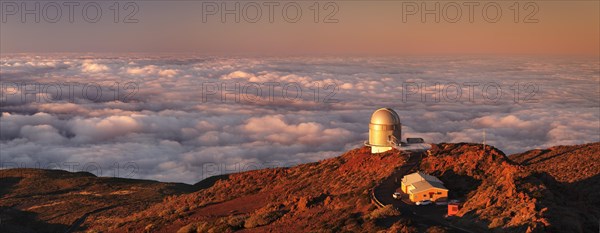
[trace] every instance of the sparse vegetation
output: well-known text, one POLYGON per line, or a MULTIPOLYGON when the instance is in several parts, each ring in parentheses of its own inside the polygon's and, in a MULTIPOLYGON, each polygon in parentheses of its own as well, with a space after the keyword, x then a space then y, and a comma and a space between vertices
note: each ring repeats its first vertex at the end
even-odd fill
MULTIPOLYGON (((8 169, 0 171, 0 207, 9 207, 14 210, 24 213, 23 215, 13 214, 16 218, 9 218, 0 215, 0 232, 64 232, 78 219, 88 213, 98 213, 89 216, 85 221, 94 221, 95 226, 102 225, 102 230, 91 228, 85 230, 91 232, 100 232, 120 224, 117 220, 130 216, 162 201, 165 197, 194 191, 194 187, 190 185, 170 183, 163 183, 155 181, 126 179, 103 177, 97 177, 90 173, 82 172, 71 173, 59 170, 25 169, 8 169), (27 222, 21 223, 16 220, 27 222)), ((139 227, 142 232, 149 223, 139 227)), ((3 210, 2 213, 10 213, 3 210)))
POLYGON ((237 215, 239 216, 232 216, 220 218, 215 221, 200 221, 191 223, 184 226, 179 229, 176 233, 214 233, 229 232, 233 232, 242 228, 245 220, 247 219, 247 216, 237 215))
POLYGON ((232 228, 237 230, 243 228, 246 220, 249 217, 246 215, 235 215, 228 217, 227 222, 227 224, 232 228))
MULTIPOLYGON (((0 204, 1 232, 64 231, 77 219, 87 213, 92 213, 83 221, 81 229, 91 232, 218 232, 250 231, 273 232, 284 230, 291 232, 410 232, 426 231, 421 225, 416 225, 391 206, 378 208, 371 203, 369 190, 405 162, 406 157, 396 150, 371 156, 367 147, 348 151, 342 156, 288 168, 267 169, 227 175, 195 186, 123 179, 99 178, 90 174, 28 169, 0 170, 0 204), (3 231, 7 226, 17 230, 3 231)), ((600 143, 527 152, 516 156, 515 162, 510 161, 502 152, 490 147, 483 153, 479 144, 436 144, 430 155, 425 157, 420 169, 440 177, 451 191, 466 200, 454 224, 478 231, 494 230, 511 232, 548 231, 588 232, 593 230, 592 222, 597 221, 600 213, 593 201, 598 199, 598 179, 600 143)), ((443 232, 448 229, 432 227, 427 232, 443 232)))
POLYGON ((427 227, 426 233, 444 233, 448 232, 445 228, 438 226, 433 226, 428 228, 427 227))
POLYGON ((248 218, 245 220, 244 227, 247 228, 253 228, 259 226, 263 226, 268 224, 280 218, 285 213, 281 205, 274 204, 270 204, 258 210, 248 218))
POLYGON ((366 218, 372 220, 381 219, 389 217, 400 216, 401 213, 395 208, 391 205, 386 205, 386 206, 374 210, 366 216, 366 218))
POLYGON ((405 219, 401 219, 393 224, 386 232, 389 233, 417 233, 418 231, 416 227, 412 226, 413 225, 410 221, 405 219))

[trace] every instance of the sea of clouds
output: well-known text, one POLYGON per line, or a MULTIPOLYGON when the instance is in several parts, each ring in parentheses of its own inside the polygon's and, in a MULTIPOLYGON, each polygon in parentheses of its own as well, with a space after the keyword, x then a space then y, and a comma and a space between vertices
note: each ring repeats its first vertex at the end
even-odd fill
POLYGON ((2 55, 0 62, 1 97, 0 102, 0 160, 3 168, 18 167, 56 168, 75 171, 84 170, 103 176, 113 176, 193 183, 212 175, 276 166, 289 166, 336 156, 352 148, 360 147, 367 138, 370 114, 379 107, 391 107, 399 113, 403 126, 403 137, 422 137, 428 142, 482 142, 484 129, 487 143, 509 154, 558 145, 600 141, 600 64, 596 58, 472 57, 305 57, 283 58, 225 57, 166 55, 89 56, 68 54, 38 55, 2 55))

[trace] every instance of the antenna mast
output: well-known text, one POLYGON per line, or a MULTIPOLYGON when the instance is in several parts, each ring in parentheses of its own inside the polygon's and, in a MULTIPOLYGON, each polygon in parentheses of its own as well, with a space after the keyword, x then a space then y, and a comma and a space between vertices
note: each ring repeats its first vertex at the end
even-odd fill
POLYGON ((485 127, 483 130, 483 149, 485 152, 486 138, 485 127))

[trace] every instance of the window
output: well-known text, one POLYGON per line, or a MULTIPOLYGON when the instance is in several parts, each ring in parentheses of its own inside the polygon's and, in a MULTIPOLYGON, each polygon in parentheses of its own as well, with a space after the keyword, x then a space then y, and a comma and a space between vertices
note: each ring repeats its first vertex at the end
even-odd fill
POLYGON ((439 195, 443 194, 441 192, 437 192, 438 196, 439 195))
POLYGON ((424 194, 423 197, 426 197, 426 194, 424 194))

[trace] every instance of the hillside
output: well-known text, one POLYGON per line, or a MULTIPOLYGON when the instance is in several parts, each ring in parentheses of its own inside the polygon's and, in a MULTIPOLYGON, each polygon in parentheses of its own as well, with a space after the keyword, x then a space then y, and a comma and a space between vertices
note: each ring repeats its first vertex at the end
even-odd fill
MULTIPOLYGON (((12 180, 13 184, 0 201, 0 205, 12 211, 32 210, 31 218, 50 224, 60 224, 51 229, 61 230, 84 214, 90 213, 81 223, 78 230, 123 232, 157 231, 170 232, 188 229, 217 232, 250 229, 254 232, 271 231, 284 228, 293 231, 318 230, 323 229, 353 231, 371 231, 385 228, 376 225, 377 218, 368 217, 376 208, 371 202, 369 191, 378 181, 388 176, 405 161, 406 155, 396 151, 371 156, 368 148, 359 148, 348 152, 341 156, 314 163, 305 164, 289 168, 267 169, 227 175, 211 178, 192 186, 201 190, 178 195, 165 195, 174 190, 191 189, 189 187, 133 180, 98 178, 86 173, 68 173, 60 171, 16 170, 2 171, 3 183, 12 180), (135 195, 119 196, 110 193, 123 193, 127 190, 136 190, 140 184, 153 192, 147 193, 148 198, 135 195), (47 189, 38 190, 32 186, 28 189, 23 189, 31 182, 45 183, 49 180, 56 184, 47 189), (45 198, 28 200, 31 204, 19 203, 13 196, 30 197, 34 190, 45 198), (78 197, 80 201, 65 202, 63 198, 78 197), (78 211, 69 214, 57 212, 53 209, 78 211), (110 205, 113 209, 102 210, 110 205), (31 209, 36 205, 44 207, 31 209), (144 205, 131 205, 138 202, 144 205)), ((45 223, 32 229, 48 229, 45 223)), ((16 220, 11 223, 18 225, 23 223, 16 220)), ((16 215, 6 212, 10 216, 16 215)))
POLYGON ((430 151, 430 155, 423 159, 419 169, 439 177, 451 191, 451 198, 466 200, 455 223, 477 231, 520 232, 593 232, 599 229, 597 223, 600 216, 599 188, 600 158, 600 143, 570 146, 560 146, 542 150, 535 150, 509 156, 490 146, 483 149, 481 144, 458 143, 460 144, 436 144, 430 151))
POLYGON ((438 176, 452 192, 450 197, 465 200, 463 208, 459 212, 457 222, 471 229, 482 231, 489 229, 500 231, 520 232, 544 229, 548 225, 546 220, 541 214, 540 207, 536 205, 536 199, 523 187, 530 184, 522 184, 523 180, 528 176, 528 172, 508 159, 501 151, 489 146, 482 150, 482 145, 461 143, 462 144, 437 144, 431 150, 431 156, 426 157, 422 162, 420 168, 426 172, 438 176))
POLYGON ((595 232, 599 230, 600 206, 600 142, 580 145, 568 146, 557 146, 542 150, 533 150, 518 154, 511 155, 510 158, 524 167, 544 186, 534 193, 538 198, 540 205, 546 207, 550 222, 557 227, 553 229, 565 232, 595 232))
POLYGON ((210 187, 194 193, 167 198, 165 201, 146 210, 114 223, 115 219, 110 219, 94 222, 90 227, 94 229, 136 232, 142 229, 172 232, 180 230, 184 232, 225 232, 237 230, 257 232, 270 232, 285 229, 289 232, 312 231, 371 231, 382 229, 373 220, 366 217, 376 208, 371 202, 369 192, 378 180, 390 175, 394 169, 405 161, 406 156, 397 151, 384 153, 373 156, 369 154, 369 148, 360 148, 348 152, 339 157, 328 159, 320 162, 305 164, 290 168, 268 169, 228 175, 219 180, 210 187))
MULTIPOLYGON (((88 173, 72 173, 50 170, 16 169, 0 171, 0 197, 1 219, 0 232, 74 231, 96 232, 277 232, 283 229, 287 232, 415 232, 449 232, 456 230, 428 221, 419 221, 415 217, 387 207, 378 209, 371 198, 371 190, 405 164, 412 152, 393 151, 372 155, 366 146, 349 151, 338 157, 288 168, 264 169, 209 178, 195 185, 163 183, 152 181, 95 177, 88 173)), ((474 232, 595 232, 600 214, 598 199, 600 143, 555 147, 544 150, 535 150, 509 156, 490 146, 484 148, 479 144, 460 143, 454 144, 442 143, 433 145, 432 149, 422 157, 418 169, 439 177, 451 191, 449 197, 465 200, 458 216, 443 220, 474 232)))
POLYGON ((65 232, 72 226, 76 226, 81 222, 87 221, 87 217, 99 215, 108 216, 115 218, 127 216, 132 212, 140 211, 163 200, 167 196, 195 191, 192 185, 165 183, 151 181, 101 177, 97 177, 90 173, 82 172, 72 173, 59 170, 24 169, 0 170, 0 227, 0 232, 65 232))
POLYGON ((600 172, 600 143, 590 143, 588 144, 569 146, 557 146, 546 149, 538 149, 516 154, 510 155, 510 159, 523 166, 533 171, 544 173, 544 172, 553 177, 559 182, 570 183, 578 182, 592 177, 600 172))

